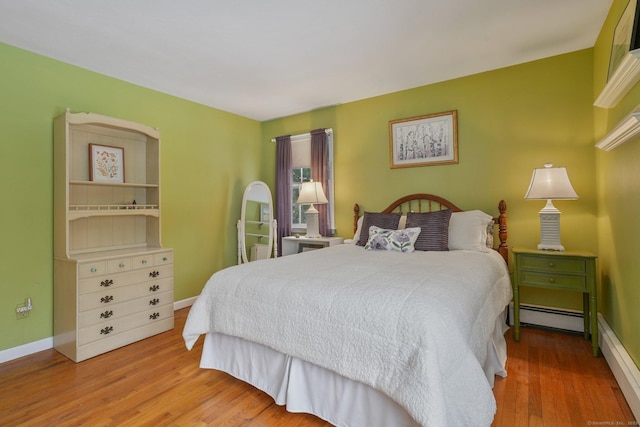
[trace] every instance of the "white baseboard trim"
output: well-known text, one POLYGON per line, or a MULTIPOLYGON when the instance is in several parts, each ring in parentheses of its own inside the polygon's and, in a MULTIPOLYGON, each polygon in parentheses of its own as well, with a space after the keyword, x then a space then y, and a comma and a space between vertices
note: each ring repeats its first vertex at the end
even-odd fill
POLYGON ((190 298, 189 298, 174 302, 174 311, 191 306, 195 301, 198 297, 192 297, 190 298))
POLYGON ((35 353, 45 350, 53 348, 53 337, 50 337, 15 347, 0 351, 0 363, 3 363, 12 360, 35 353))
MULTIPOLYGON (((22 357, 53 348, 53 337, 49 337, 40 340, 4 350, 0 350, 0 363, 7 362, 22 357)), ((197 297, 194 297, 174 302, 174 311, 191 306, 195 301, 197 297)))
POLYGON ((640 370, 633 361, 622 344, 619 340, 602 315, 598 313, 599 342, 602 354, 605 358, 619 385, 621 390, 627 401, 636 420, 640 420, 640 370))

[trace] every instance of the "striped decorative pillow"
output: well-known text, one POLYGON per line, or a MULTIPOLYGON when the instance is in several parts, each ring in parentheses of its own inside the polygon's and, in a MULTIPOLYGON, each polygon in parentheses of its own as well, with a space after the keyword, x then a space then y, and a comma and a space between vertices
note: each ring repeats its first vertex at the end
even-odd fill
POLYGON ((423 251, 449 251, 448 245, 449 223, 452 213, 453 212, 449 209, 425 213, 418 213, 408 212, 406 227, 421 227, 421 232, 415 244, 415 249, 423 251))
POLYGON ((361 246, 365 246, 369 239, 369 228, 372 226, 376 226, 383 229, 392 230, 397 230, 401 215, 400 213, 377 213, 365 212, 362 224, 362 228, 357 245, 361 246))

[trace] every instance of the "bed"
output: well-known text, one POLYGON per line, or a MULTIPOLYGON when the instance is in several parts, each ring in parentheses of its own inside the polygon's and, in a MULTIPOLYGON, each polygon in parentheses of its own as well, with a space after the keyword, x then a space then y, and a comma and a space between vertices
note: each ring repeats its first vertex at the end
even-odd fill
POLYGON ((507 262, 507 238, 506 203, 500 201, 496 218, 477 210, 464 212, 441 196, 415 194, 398 199, 381 212, 361 214, 358 204, 354 209, 354 240, 345 244, 274 259, 262 260, 218 271, 208 280, 189 313, 182 336, 190 350, 200 335, 205 335, 200 367, 224 371, 268 393, 278 405, 285 405, 289 412, 309 412, 337 426, 401 426, 490 425, 497 408, 492 390, 495 375, 506 376, 505 309, 512 297, 507 262))

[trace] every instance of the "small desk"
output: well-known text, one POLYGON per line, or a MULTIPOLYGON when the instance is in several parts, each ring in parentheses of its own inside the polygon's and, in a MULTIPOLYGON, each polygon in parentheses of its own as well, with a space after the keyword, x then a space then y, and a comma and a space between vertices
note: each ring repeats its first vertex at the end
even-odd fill
POLYGON ((294 254, 302 252, 306 250, 318 249, 336 245, 343 244, 344 238, 340 237, 331 237, 309 238, 302 236, 298 237, 292 236, 283 237, 282 242, 282 256, 294 254))
POLYGON ((557 290, 583 292, 584 338, 589 340, 589 332, 591 332, 593 354, 595 358, 599 355, 598 340, 597 305, 596 255, 585 251, 568 251, 564 252, 550 251, 544 251, 522 248, 514 248, 512 251, 515 257, 513 290, 514 312, 514 339, 519 342, 520 324, 520 306, 519 287, 527 286, 557 290))

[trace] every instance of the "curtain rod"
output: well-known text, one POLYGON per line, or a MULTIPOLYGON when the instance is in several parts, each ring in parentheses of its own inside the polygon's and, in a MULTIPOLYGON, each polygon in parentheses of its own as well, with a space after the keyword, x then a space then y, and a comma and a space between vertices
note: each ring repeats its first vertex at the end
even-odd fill
MULTIPOLYGON (((291 136, 291 141, 295 143, 296 140, 309 138, 311 135, 311 133, 306 133, 304 134, 300 134, 291 136)), ((328 128, 324 130, 327 135, 328 135, 332 134, 333 130, 332 128, 328 128)), ((270 142, 276 142, 276 138, 272 138, 270 142)))

